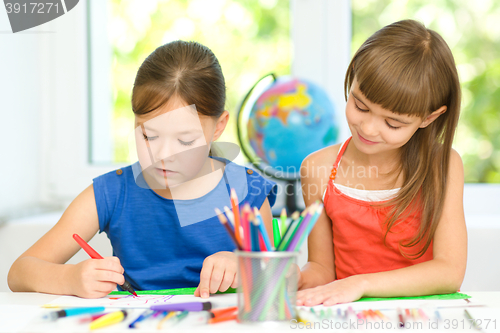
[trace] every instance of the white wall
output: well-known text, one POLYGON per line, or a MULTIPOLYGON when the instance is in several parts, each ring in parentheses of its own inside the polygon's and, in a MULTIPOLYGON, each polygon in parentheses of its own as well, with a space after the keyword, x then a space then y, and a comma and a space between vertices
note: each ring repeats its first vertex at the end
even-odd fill
MULTIPOLYGON (((79 193, 91 183, 94 177, 113 169, 113 166, 93 166, 88 163, 88 99, 87 86, 88 74, 86 7, 87 1, 82 1, 72 10, 61 17, 40 26, 15 34, 11 33, 9 21, 6 12, 0 9, 0 87, 2 124, 6 127, 0 132, 2 160, 0 167, 2 178, 0 190, 0 216, 21 215, 39 211, 45 207, 63 208, 79 193)), ((99 31, 100 36, 105 31, 99 31)))
POLYGON ((41 153, 39 144, 40 132, 39 124, 40 118, 41 92, 40 93, 41 80, 39 68, 41 64, 39 56, 40 42, 49 39, 51 34, 22 33, 12 34, 6 11, 2 9, 0 15, 0 116, 3 127, 0 131, 0 176, 0 216, 16 208, 27 208, 37 203, 40 187, 39 166, 41 153))

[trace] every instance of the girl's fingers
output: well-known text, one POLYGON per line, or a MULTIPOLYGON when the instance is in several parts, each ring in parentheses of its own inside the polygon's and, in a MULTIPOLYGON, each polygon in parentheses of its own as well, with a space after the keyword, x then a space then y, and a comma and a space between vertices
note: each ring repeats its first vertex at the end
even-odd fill
POLYGON ((103 293, 108 294, 112 291, 116 289, 116 283, 106 282, 99 282, 97 286, 95 291, 99 293, 103 293))
POLYGON ((207 298, 209 297, 210 289, 210 283, 212 274, 213 266, 214 268, 212 261, 206 259, 204 262, 200 275, 200 283, 198 287, 200 294, 201 298, 207 298))
POLYGON ((210 280, 210 293, 214 294, 215 293, 219 290, 219 286, 220 287, 224 277, 225 272, 224 267, 219 266, 215 266, 212 272, 212 274, 210 280))
POLYGON ((219 288, 218 289, 223 292, 227 290, 233 283, 234 282, 236 277, 236 273, 228 270, 227 269, 224 273, 224 276, 219 288))
POLYGON ((113 271, 103 270, 96 270, 95 276, 97 281, 104 282, 112 282, 112 283, 121 285, 125 283, 125 279, 123 275, 113 271))
POLYGON ((230 287, 233 288, 238 288, 239 284, 238 279, 238 273, 236 273, 234 278, 233 282, 230 287))
POLYGON ((116 257, 107 257, 104 259, 98 259, 94 260, 94 266, 96 269, 113 271, 117 273, 122 274, 124 273, 124 270, 118 258, 116 257))

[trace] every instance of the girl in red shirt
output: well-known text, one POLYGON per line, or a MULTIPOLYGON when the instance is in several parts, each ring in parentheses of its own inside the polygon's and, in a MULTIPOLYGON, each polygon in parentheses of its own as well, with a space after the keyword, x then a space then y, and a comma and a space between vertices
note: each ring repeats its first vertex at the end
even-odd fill
POLYGON ((346 117, 352 136, 344 143, 328 147, 309 155, 303 162, 301 172, 302 189, 306 206, 321 199, 326 207, 309 237, 308 244, 309 262, 303 267, 299 281, 298 305, 312 306, 318 304, 330 305, 354 301, 362 297, 379 297, 412 296, 456 292, 460 287, 465 274, 467 250, 467 238, 463 207, 464 167, 459 154, 451 148, 459 116, 461 95, 458 75, 451 51, 440 35, 413 20, 404 20, 382 28, 369 38, 355 54, 348 68, 345 81, 346 104, 346 117))

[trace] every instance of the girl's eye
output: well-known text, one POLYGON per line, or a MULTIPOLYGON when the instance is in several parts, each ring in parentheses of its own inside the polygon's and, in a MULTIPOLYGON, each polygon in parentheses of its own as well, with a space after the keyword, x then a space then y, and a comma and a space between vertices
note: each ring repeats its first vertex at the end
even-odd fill
POLYGON ((354 102, 355 106, 356 109, 362 112, 367 112, 370 110, 366 109, 363 109, 358 106, 356 102, 354 102))
POLYGON ((193 140, 189 142, 185 142, 181 140, 179 140, 180 144, 185 146, 189 146, 193 144, 195 141, 196 140, 193 140))
POLYGON ((152 141, 158 138, 158 136, 149 137, 147 136, 143 133, 143 136, 146 141, 152 141))
POLYGON ((392 126, 386 121, 387 126, 391 129, 395 129, 394 130, 401 128, 399 127, 392 126))

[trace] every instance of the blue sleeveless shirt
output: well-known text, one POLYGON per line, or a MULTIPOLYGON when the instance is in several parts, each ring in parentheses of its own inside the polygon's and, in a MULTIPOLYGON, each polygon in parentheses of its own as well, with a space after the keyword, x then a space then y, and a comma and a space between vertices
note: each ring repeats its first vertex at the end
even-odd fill
POLYGON ((229 188, 235 188, 241 206, 246 203, 260 208, 267 197, 272 207, 276 198, 276 184, 264 178, 255 171, 238 165, 227 160, 223 160, 226 164, 224 176, 214 189, 202 197, 191 200, 174 200, 163 198, 147 187, 140 173, 139 162, 122 169, 122 173, 113 171, 95 178, 93 184, 100 228, 100 232, 106 232, 113 248, 113 255, 119 258, 125 271, 124 276, 136 290, 147 290, 196 287, 199 283, 201 268, 205 258, 219 251, 234 251, 235 245, 215 215, 214 208, 232 207, 229 200, 229 188))

